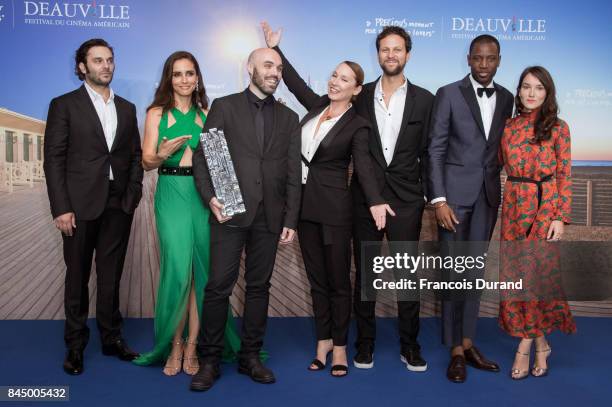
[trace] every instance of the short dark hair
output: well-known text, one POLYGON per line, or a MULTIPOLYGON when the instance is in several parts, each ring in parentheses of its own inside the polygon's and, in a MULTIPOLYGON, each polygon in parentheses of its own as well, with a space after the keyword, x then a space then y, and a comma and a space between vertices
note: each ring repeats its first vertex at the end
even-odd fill
POLYGON ((406 51, 410 53, 412 46, 412 41, 410 36, 402 27, 390 25, 385 27, 378 35, 376 39, 376 48, 378 53, 380 46, 380 41, 386 37, 392 35, 397 35, 403 38, 405 42, 406 51))
POLYGON ((501 53, 500 44, 497 38, 491 35, 487 34, 483 34, 478 36, 474 38, 470 44, 469 50, 469 54, 471 54, 475 45, 477 44, 484 43, 494 43, 496 46, 498 51, 498 55, 501 53))
POLYGON ((75 53, 75 73, 81 81, 85 79, 85 75, 80 71, 79 66, 80 63, 86 64, 86 57, 89 50, 94 47, 98 46, 102 46, 108 48, 114 56, 114 51, 112 47, 103 39, 98 38, 94 38, 86 41, 82 43, 75 53))

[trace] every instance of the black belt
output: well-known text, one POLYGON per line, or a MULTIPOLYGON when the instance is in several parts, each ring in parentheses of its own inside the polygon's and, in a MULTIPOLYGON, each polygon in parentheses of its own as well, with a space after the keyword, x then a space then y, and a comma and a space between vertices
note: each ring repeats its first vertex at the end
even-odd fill
POLYGON ((163 175, 186 176, 192 176, 193 172, 192 167, 173 167, 163 166, 158 168, 158 174, 163 175))
MULTIPOLYGON (((543 190, 542 184, 549 181, 553 179, 553 174, 550 174, 539 180, 524 177, 508 176, 506 180, 513 182, 531 183, 537 185, 538 209, 541 205, 541 202, 543 190)), ((535 221, 535 216, 534 221, 529 227, 527 231, 527 236, 528 236, 535 221)), ((537 217, 537 211, 536 214, 537 217)))

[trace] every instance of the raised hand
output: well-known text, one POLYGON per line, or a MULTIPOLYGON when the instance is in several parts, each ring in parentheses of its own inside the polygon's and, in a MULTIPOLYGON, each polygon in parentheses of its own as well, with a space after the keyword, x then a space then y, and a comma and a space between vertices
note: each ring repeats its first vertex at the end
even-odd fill
POLYGON ((279 28, 278 31, 273 31, 267 21, 262 21, 260 25, 261 25, 266 43, 269 48, 272 48, 279 45, 282 33, 282 28, 279 28))

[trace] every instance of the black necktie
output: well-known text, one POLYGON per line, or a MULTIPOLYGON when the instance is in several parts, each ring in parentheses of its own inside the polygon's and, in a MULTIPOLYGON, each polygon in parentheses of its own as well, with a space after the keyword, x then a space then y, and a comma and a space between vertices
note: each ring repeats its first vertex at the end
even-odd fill
POLYGON ((264 117, 263 108, 265 103, 264 100, 259 100, 255 102, 257 109, 254 121, 255 127, 255 133, 257 140, 259 144, 260 150, 263 154, 264 146, 264 132, 265 134, 264 117))
POLYGON ((480 87, 478 88, 477 89, 477 93, 478 97, 482 97, 485 92, 488 98, 489 98, 494 94, 495 90, 495 88, 488 88, 480 87))

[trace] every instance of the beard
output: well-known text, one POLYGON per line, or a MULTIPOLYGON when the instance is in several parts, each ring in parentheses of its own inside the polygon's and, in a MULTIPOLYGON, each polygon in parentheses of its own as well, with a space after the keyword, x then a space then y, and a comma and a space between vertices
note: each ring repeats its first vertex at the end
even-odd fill
POLYGON ((257 68, 254 68, 252 78, 251 78, 254 85, 263 93, 267 95, 273 95, 276 90, 279 83, 278 77, 274 76, 265 77, 258 72, 257 68), (266 83, 266 79, 276 79, 276 85, 270 85, 266 83))
POLYGON ((108 72, 102 72, 105 73, 110 73, 110 75, 108 79, 102 78, 101 77, 99 73, 95 73, 90 70, 87 66, 85 66, 86 70, 86 77, 89 81, 90 82, 97 86, 108 86, 111 82, 113 78, 113 73, 112 71, 108 72))
POLYGON ((403 71, 405 66, 405 62, 404 64, 399 63, 399 60, 398 63, 395 68, 391 69, 387 67, 384 63, 380 65, 384 73, 388 76, 395 76, 401 74, 403 71))

